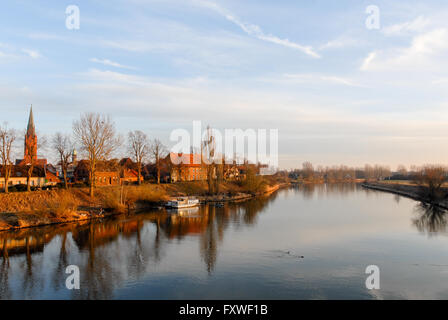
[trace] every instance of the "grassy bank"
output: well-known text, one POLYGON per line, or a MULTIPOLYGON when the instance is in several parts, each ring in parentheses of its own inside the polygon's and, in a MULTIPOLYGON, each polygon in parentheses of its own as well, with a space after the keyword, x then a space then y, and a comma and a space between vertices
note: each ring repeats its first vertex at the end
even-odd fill
POLYGON ((0 194, 0 230, 14 229, 84 220, 95 218, 101 218, 105 216, 127 212, 131 210, 146 208, 151 206, 158 205, 172 197, 181 196, 197 196, 202 202, 215 201, 228 201, 245 199, 277 190, 280 186, 285 185, 288 181, 271 177, 256 177, 248 181, 238 182, 225 181, 219 184, 217 193, 212 195, 208 193, 208 185, 205 181, 191 182, 184 182, 172 184, 144 184, 140 186, 106 187, 97 187, 94 198, 89 197, 89 188, 76 188, 65 190, 42 191, 0 194))
POLYGON ((366 182, 362 184, 363 187, 375 190, 392 193, 410 198, 419 201, 436 205, 444 209, 448 209, 448 200, 446 196, 448 193, 448 188, 444 187, 440 189, 441 194, 445 195, 437 198, 437 199, 429 195, 428 190, 426 186, 419 185, 413 182, 409 181, 400 181, 399 183, 395 183, 392 181, 382 181, 380 182, 366 182))

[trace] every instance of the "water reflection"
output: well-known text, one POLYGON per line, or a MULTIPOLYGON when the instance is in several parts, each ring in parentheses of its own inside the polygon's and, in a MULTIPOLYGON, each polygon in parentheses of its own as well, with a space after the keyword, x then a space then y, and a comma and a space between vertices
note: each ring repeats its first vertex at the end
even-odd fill
POLYGON ((446 231, 446 214, 435 207, 421 205, 414 217, 415 201, 390 194, 365 189, 355 184, 322 184, 296 186, 263 198, 218 207, 210 205, 173 212, 163 210, 118 216, 105 220, 0 233, 0 299, 109 299, 114 298, 185 299, 301 299, 316 298, 355 299, 447 296, 443 284, 448 281, 446 247, 443 237, 427 237, 416 234, 415 230, 432 235, 446 231), (376 295, 365 288, 365 266, 373 263, 383 267, 381 295, 376 295), (79 265, 81 277, 81 289, 72 291, 65 288, 65 270, 68 265, 79 265))
POLYGON ((178 242, 188 237, 199 240, 199 252, 208 274, 213 274, 218 257, 218 249, 224 238, 226 229, 231 225, 237 228, 256 224, 258 216, 268 204, 276 199, 276 195, 252 200, 237 204, 227 204, 223 207, 208 205, 198 208, 173 212, 159 211, 119 216, 101 221, 95 221, 34 229, 24 229, 17 231, 0 233, 2 260, 0 267, 0 299, 21 298, 39 298, 42 290, 49 292, 51 297, 58 297, 57 293, 70 294, 60 298, 87 299, 113 299, 115 289, 121 287, 126 281, 139 279, 145 276, 163 259, 165 246, 174 241, 178 242), (71 264, 79 265, 81 277, 81 290, 67 292, 65 288, 65 268, 71 264))
POLYGON ((335 183, 329 184, 324 183, 320 184, 308 184, 296 185, 292 187, 296 192, 302 194, 305 199, 311 199, 316 195, 320 198, 330 194, 331 195, 346 196, 361 188, 360 184, 352 183, 335 183))
POLYGON ((417 228, 420 233, 426 233, 430 237, 438 234, 439 233, 447 233, 447 223, 446 210, 432 204, 421 203, 416 206, 416 210, 418 217, 413 220, 413 225, 417 228))

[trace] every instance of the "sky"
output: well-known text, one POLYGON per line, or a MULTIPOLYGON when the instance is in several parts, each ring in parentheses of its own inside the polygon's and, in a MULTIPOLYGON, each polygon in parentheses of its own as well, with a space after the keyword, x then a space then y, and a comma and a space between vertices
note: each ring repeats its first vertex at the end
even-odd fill
POLYGON ((338 1, 278 0, 135 0, 45 1, 19 0, 2 3, 0 14, 0 121, 21 130, 26 127, 29 109, 32 103, 37 130, 40 134, 49 136, 57 131, 71 133, 73 121, 86 111, 110 114, 121 134, 139 129, 171 146, 170 133, 179 128, 192 130, 192 121, 198 120, 220 130, 228 129, 279 129, 279 166, 286 169, 300 167, 305 160, 318 165, 339 165, 362 166, 366 163, 390 165, 393 169, 400 164, 446 163, 448 158, 448 89, 448 5, 442 0, 417 1, 343 0, 338 1), (70 4, 78 6, 80 14, 80 29, 68 29, 66 9, 70 4), (372 13, 365 13, 369 4, 379 8, 379 29, 366 28, 366 21, 372 13))

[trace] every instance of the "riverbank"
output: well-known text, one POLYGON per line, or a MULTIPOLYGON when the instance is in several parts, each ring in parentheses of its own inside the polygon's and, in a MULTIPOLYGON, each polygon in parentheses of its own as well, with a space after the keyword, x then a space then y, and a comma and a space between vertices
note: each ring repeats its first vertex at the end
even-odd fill
POLYGON ((207 195, 207 182, 187 182, 171 184, 145 184, 141 186, 109 187, 100 187, 96 189, 94 198, 88 197, 88 188, 61 190, 0 194, 0 231, 35 227, 40 226, 73 222, 102 218, 114 215, 157 207, 161 205, 171 197, 184 196, 195 196, 203 203, 211 202, 242 201, 262 195, 273 193, 280 188, 288 186, 289 182, 281 182, 268 178, 262 186, 256 190, 250 190, 235 182, 224 182, 219 185, 220 192, 216 195, 207 195))
POLYGON ((422 194, 421 189, 422 187, 418 185, 409 183, 405 183, 371 182, 365 182, 361 184, 364 188, 391 193, 410 198, 419 201, 436 205, 444 209, 448 210, 448 201, 445 199, 435 202, 421 195, 422 194))

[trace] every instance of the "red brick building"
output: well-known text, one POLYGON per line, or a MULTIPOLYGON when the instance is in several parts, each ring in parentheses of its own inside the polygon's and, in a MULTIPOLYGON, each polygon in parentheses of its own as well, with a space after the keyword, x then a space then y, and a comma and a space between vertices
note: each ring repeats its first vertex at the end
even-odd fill
MULTIPOLYGON (((138 180, 138 174, 136 170, 132 168, 135 164, 127 159, 123 159, 119 162, 118 160, 100 161, 97 163, 95 175, 95 185, 100 186, 120 185, 123 183, 136 183, 138 180)), ((80 160, 74 170, 74 180, 78 183, 90 183, 89 168, 89 164, 88 160, 80 160)), ((143 181, 143 177, 141 177, 141 181, 143 181)))
POLYGON ((182 154, 170 153, 165 160, 170 161, 172 165, 170 174, 171 182, 186 181, 190 181, 207 180, 207 170, 206 166, 202 164, 202 159, 201 154, 182 154), (178 163, 180 164, 174 164, 173 162, 178 163))

